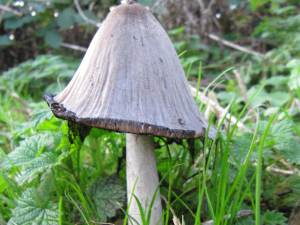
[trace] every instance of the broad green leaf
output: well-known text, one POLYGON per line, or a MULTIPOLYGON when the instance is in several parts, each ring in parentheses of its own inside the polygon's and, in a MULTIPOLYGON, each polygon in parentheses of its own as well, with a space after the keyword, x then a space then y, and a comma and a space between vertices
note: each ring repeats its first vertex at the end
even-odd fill
POLYGON ((275 91, 270 92, 270 93, 265 90, 260 91, 257 95, 257 92, 259 88, 257 86, 253 86, 248 92, 248 96, 255 96, 255 98, 251 101, 253 107, 261 106, 262 105, 266 103, 268 103, 272 105, 273 106, 281 106, 288 102, 290 98, 290 94, 285 92, 275 91))
POLYGON ((108 220, 106 219, 112 217, 116 215, 116 211, 121 208, 125 200, 125 192, 124 188, 120 183, 120 182, 117 177, 110 177, 98 180, 91 186, 90 193, 91 198, 94 202, 97 213, 101 222, 108 220))
POLYGON ((22 25, 23 27, 23 21, 19 19, 15 18, 14 19, 10 19, 5 21, 4 23, 4 27, 6 30, 11 29, 16 29, 21 27, 22 25))
POLYGON ((12 44, 12 41, 10 40, 8 35, 0 35, 0 47, 3 46, 7 46, 12 44))
POLYGON ((20 18, 18 17, 6 20, 4 23, 4 29, 7 30, 11 30, 15 29, 20 28, 24 25, 29 23, 35 20, 35 17, 30 16, 32 15, 26 15, 28 16, 24 16, 20 18))
POLYGON ((270 2, 270 0, 250 0, 251 9, 254 10, 255 10, 260 7, 270 2))
POLYGON ((266 80, 265 83, 267 85, 271 85, 275 87, 278 87, 283 86, 287 84, 289 79, 287 76, 276 76, 272 77, 266 80))
POLYGON ((62 11, 57 19, 57 24, 58 24, 60 28, 65 29, 69 28, 74 25, 75 21, 74 15, 76 14, 75 10, 72 8, 66 8, 66 9, 62 11))
POLYGON ((7 185, 6 181, 2 175, 0 175, 0 194, 6 189, 8 185, 7 185))
POLYGON ((286 92, 272 91, 274 92, 269 93, 268 96, 268 101, 274 106, 281 106, 288 102, 290 98, 290 94, 286 92))
POLYGON ((44 38, 46 43, 50 46, 54 48, 58 48, 62 42, 62 38, 60 34, 58 32, 54 31, 47 31, 44 38))
POLYGON ((12 212, 12 216, 7 225, 58 225, 58 208, 57 204, 50 201, 45 202, 41 199, 36 197, 35 189, 27 189, 22 195, 16 202, 16 208, 12 212))

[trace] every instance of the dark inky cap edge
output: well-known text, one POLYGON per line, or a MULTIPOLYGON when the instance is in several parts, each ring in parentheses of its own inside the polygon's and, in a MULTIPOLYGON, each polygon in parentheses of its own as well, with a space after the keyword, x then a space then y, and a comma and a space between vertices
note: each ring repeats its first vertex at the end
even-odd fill
POLYGON ((201 137, 205 137, 205 130, 203 127, 200 133, 196 133, 196 132, 192 130, 188 130, 170 129, 166 127, 160 126, 139 122, 126 120, 105 118, 81 118, 77 117, 75 113, 67 110, 63 105, 59 103, 54 100, 54 96, 46 94, 44 98, 54 115, 58 118, 74 122, 80 124, 86 125, 86 126, 98 128, 105 129, 118 132, 127 133, 142 134, 147 135, 160 136, 170 138, 177 138, 181 139, 188 138, 186 139, 201 137))

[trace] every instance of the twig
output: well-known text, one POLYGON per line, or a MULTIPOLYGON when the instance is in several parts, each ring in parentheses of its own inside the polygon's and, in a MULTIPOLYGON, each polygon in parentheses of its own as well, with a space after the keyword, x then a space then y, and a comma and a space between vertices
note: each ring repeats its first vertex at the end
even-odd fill
MULTIPOLYGON (((280 175, 287 176, 295 175, 300 176, 300 171, 298 169, 294 169, 286 170, 279 168, 274 165, 273 165, 266 167, 266 171, 268 171, 268 172, 280 175)), ((257 163, 255 162, 251 165, 256 166, 257 166, 257 163)))
POLYGON ((289 162, 284 159, 282 159, 281 158, 280 163, 286 167, 290 170, 293 170, 294 168, 289 162))
POLYGON ((296 98, 295 98, 290 107, 289 112, 290 115, 293 115, 299 112, 300 110, 300 101, 296 98))
POLYGON ((78 1, 79 0, 74 0, 74 3, 77 10, 79 14, 82 18, 82 19, 88 23, 93 25, 97 27, 100 27, 101 25, 101 23, 99 23, 87 17, 84 13, 78 1))
POLYGON ((198 2, 200 6, 201 11, 204 12, 206 10, 205 5, 203 1, 204 0, 198 0, 198 2))
POLYGON ((216 2, 216 0, 211 0, 207 8, 207 9, 211 11, 212 7, 216 2))
POLYGON ((132 4, 136 2, 136 0, 122 0, 121 3, 122 4, 132 4))
POLYGON ((261 58, 265 56, 261 53, 255 51, 246 47, 238 45, 229 41, 223 39, 214 34, 206 34, 207 37, 210 38, 210 39, 222 44, 223 45, 239 51, 261 58))
POLYGON ((242 97, 243 97, 244 101, 247 101, 248 99, 247 93, 247 89, 245 84, 240 74, 237 70, 234 70, 233 72, 237 81, 242 97))
MULTIPOLYGON (((222 118, 222 116, 226 116, 225 117, 232 125, 237 124, 237 127, 242 130, 250 132, 251 130, 244 125, 244 124, 239 121, 233 116, 228 113, 228 110, 221 107, 218 103, 204 95, 202 92, 198 91, 198 96, 201 102, 214 111, 214 112, 218 118, 222 118)), ((194 97, 197 95, 197 89, 190 85, 189 87, 191 92, 194 97)))
POLYGON ((274 166, 270 166, 265 169, 269 172, 270 172, 286 176, 296 175, 300 176, 300 171, 295 169, 291 170, 286 170, 278 168, 274 166))
MULTIPOLYGON (((4 13, 7 11, 1 10, 0 11, 0 25, 3 19, 4 13)), ((12 2, 12 0, 8 0, 4 6, 6 7, 10 7, 9 6, 12 2)))
MULTIPOLYGON (((236 218, 240 219, 241 218, 247 217, 253 215, 253 212, 250 210, 242 210, 238 212, 236 216, 236 218)), ((202 223, 204 225, 214 225, 214 221, 212 220, 202 223)), ((230 218, 231 217, 230 215, 226 215, 225 218, 226 219, 230 218)))
POLYGON ((77 51, 86 52, 87 50, 87 48, 80 46, 68 43, 61 43, 61 46, 65 48, 71 49, 77 51))
POLYGON ((14 14, 18 16, 22 16, 22 13, 21 13, 16 10, 11 8, 11 7, 4 5, 0 5, 0 10, 3 11, 9 12, 14 14))
POLYGON ((28 116, 29 116, 33 113, 32 112, 25 101, 15 92, 12 92, 11 95, 12 99, 13 98, 21 104, 22 106, 20 110, 21 111, 27 115, 28 116))
POLYGON ((151 6, 151 10, 155 12, 157 8, 161 5, 165 4, 165 0, 159 0, 155 1, 155 3, 151 6))

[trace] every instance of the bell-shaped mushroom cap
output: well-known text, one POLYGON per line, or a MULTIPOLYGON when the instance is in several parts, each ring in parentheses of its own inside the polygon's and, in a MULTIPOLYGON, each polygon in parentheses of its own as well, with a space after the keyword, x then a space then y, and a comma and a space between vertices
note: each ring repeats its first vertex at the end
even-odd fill
MULTIPOLYGON (((185 75, 175 50, 166 32, 148 9, 137 3, 133 4, 123 4, 113 9, 109 14, 94 37, 80 65, 73 78, 64 90, 55 97, 46 96, 46 100, 57 117, 72 121, 89 126, 123 132, 139 134, 147 134, 175 138, 193 138, 203 136, 208 124, 199 112, 197 107, 190 93, 185 75)), ((209 137, 215 136, 212 128, 209 137)))

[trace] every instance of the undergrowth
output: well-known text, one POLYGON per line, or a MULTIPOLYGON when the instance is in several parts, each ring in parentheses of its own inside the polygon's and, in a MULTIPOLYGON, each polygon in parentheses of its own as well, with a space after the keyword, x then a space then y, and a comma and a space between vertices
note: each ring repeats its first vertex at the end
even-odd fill
MULTIPOLYGON (((116 222, 123 219, 126 213, 125 180, 124 135, 93 128, 83 143, 78 136, 70 133, 67 123, 53 117, 46 104, 40 98, 44 90, 58 90, 63 87, 74 71, 74 61, 60 56, 45 55, 23 64, 3 74, 0 80, 2 87, 0 97, 1 106, 0 115, 1 137, 0 210, 2 224, 33 224, 97 224, 105 222, 116 222), (56 74, 64 74, 59 80, 56 74), (48 86, 49 81, 54 85, 48 86)), ((164 206, 163 224, 169 224, 173 221, 183 224, 201 224, 212 219, 216 225, 230 224, 264 224, 269 225, 286 224, 289 211, 293 209, 300 192, 299 173, 287 177, 279 175, 271 168, 290 166, 296 169, 300 162, 298 129, 288 108, 289 104, 284 104, 270 112, 263 105, 258 106, 257 99, 261 97, 267 85, 272 85, 274 77, 261 82, 254 93, 250 91, 248 103, 241 108, 237 98, 231 102, 226 114, 216 116, 212 110, 209 114, 211 122, 217 118, 219 134, 216 140, 169 140, 160 138, 156 138, 158 168, 161 179, 161 190, 164 206), (247 217, 240 216, 247 211, 247 217)), ((226 80, 233 69, 230 69, 215 81, 215 85, 226 80)), ((204 103, 201 108, 208 109, 204 103)), ((210 93, 213 89, 204 91, 210 93)), ((293 99, 293 94, 288 95, 293 99)))

